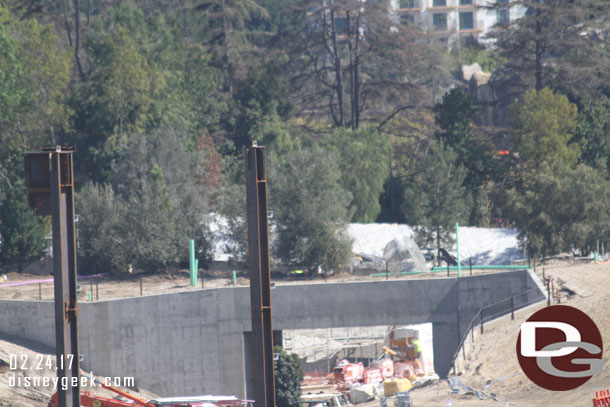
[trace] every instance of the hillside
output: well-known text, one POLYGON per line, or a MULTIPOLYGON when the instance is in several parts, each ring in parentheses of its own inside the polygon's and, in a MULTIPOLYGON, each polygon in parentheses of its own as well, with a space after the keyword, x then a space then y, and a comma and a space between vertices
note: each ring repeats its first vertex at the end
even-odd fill
MULTIPOLYGON (((610 387, 610 372, 606 363, 604 371, 579 388, 566 392, 554 392, 543 389, 532 383, 521 371, 515 352, 516 341, 520 326, 534 311, 547 305, 545 303, 517 313, 513 322, 508 316, 487 325, 482 336, 475 338, 474 347, 468 352, 466 364, 460 377, 460 382, 476 390, 482 390, 489 381, 501 380, 489 386, 487 393, 495 393, 502 403, 492 400, 479 400, 477 395, 449 394, 450 388, 446 382, 415 391, 413 395, 414 405, 420 407, 445 406, 449 398, 453 407, 462 407, 512 405, 528 407, 539 406, 591 406, 596 391, 610 387)), ((606 309, 609 295, 606 288, 610 282, 610 264, 605 264, 592 265, 545 266, 545 275, 552 278, 557 291, 562 294, 561 303, 580 309, 589 315, 597 325, 604 341, 604 356, 610 352, 610 315, 606 309)), ((538 267, 539 277, 542 270, 538 267)))

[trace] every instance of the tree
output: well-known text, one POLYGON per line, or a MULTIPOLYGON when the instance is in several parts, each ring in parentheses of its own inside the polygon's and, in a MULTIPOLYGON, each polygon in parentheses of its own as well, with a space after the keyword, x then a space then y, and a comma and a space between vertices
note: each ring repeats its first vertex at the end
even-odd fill
POLYGON ((470 205, 470 214, 468 218, 471 225, 477 225, 486 224, 488 212, 487 196, 490 192, 492 180, 498 177, 498 165, 494 146, 487 133, 480 130, 473 124, 477 106, 474 101, 469 95, 455 88, 444 95, 442 103, 436 105, 434 109, 436 122, 440 129, 436 134, 436 138, 444 145, 452 148, 457 155, 457 159, 468 170, 464 182, 464 187, 468 190, 470 205))
POLYGON ((0 261, 4 266, 17 265, 17 271, 22 271, 23 265, 29 261, 41 258, 44 254, 45 242, 44 237, 45 237, 43 225, 39 217, 35 216, 28 203, 27 198, 27 193, 21 181, 13 180, 12 186, 7 191, 5 198, 0 207, 0 261))
POLYGON ((331 268, 336 268, 346 263, 351 251, 351 242, 346 233, 347 224, 351 216, 347 209, 351 199, 350 194, 341 187, 339 170, 336 156, 315 145, 307 147, 297 147, 283 157, 268 157, 270 197, 270 209, 274 212, 275 224, 275 232, 272 241, 272 253, 286 265, 310 265, 319 264, 331 268))
POLYGON ((288 97, 285 83, 280 70, 281 66, 277 63, 269 63, 264 66, 253 69, 249 72, 245 79, 236 81, 234 88, 234 95, 223 121, 224 127, 228 131, 228 136, 233 142, 235 149, 239 154, 256 139, 253 134, 257 133, 260 137, 260 128, 264 126, 271 121, 277 122, 288 121, 292 108, 292 104, 288 97))
POLYGON ((585 164, 594 168, 603 169, 608 173, 610 172, 610 99, 606 97, 598 100, 587 99, 583 101, 578 117, 575 132, 575 138, 579 145, 581 150, 580 162, 585 164))
POLYGON ((201 30, 196 36, 211 48, 213 63, 217 66, 222 68, 225 74, 224 90, 232 96, 234 80, 243 78, 248 69, 247 61, 251 61, 251 57, 256 46, 255 40, 261 36, 261 32, 251 31, 246 28, 252 19, 265 20, 269 17, 266 9, 262 7, 255 0, 205 0, 194 7, 194 15, 199 21, 198 26, 201 30))
POLYGON ((289 56, 285 70, 287 74, 291 93, 296 101, 297 114, 312 121, 321 119, 335 127, 346 127, 355 130, 368 121, 382 122, 406 110, 429 102, 429 94, 422 86, 430 84, 417 77, 418 49, 424 45, 415 41, 415 33, 395 20, 388 11, 390 6, 388 1, 363 2, 356 0, 341 0, 313 5, 308 1, 301 1, 289 9, 291 20, 281 27, 276 36, 277 49, 289 56))
POLYGON ((574 141, 574 134, 576 126, 577 112, 577 107, 568 101, 566 96, 554 93, 548 87, 539 91, 533 90, 526 92, 522 99, 513 103, 509 108, 509 117, 515 136, 515 144, 519 154, 520 161, 530 168, 534 168, 543 162, 561 161, 571 166, 577 163, 580 153, 579 145, 574 141))
POLYGON ((563 251, 571 251, 577 247, 584 254, 590 252, 595 246, 596 239, 606 234, 610 229, 609 209, 610 193, 610 185, 600 172, 582 164, 573 169, 561 161, 551 163, 543 162, 536 173, 523 186, 509 190, 506 197, 507 201, 506 209, 508 217, 515 223, 520 232, 520 240, 532 256, 542 256, 563 251))
POLYGON ((462 184, 466 176, 466 170, 459 162, 456 154, 451 147, 446 147, 441 143, 433 145, 431 153, 421 164, 420 171, 407 188, 403 208, 408 223, 418 225, 418 239, 420 243, 427 246, 431 244, 435 244, 440 257, 440 248, 444 245, 452 243, 451 235, 454 231, 455 223, 463 219, 467 211, 465 196, 466 191, 462 184))
POLYGON ((338 128, 328 137, 326 144, 339 156, 339 165, 341 172, 341 186, 352 194, 352 200, 348 208, 353 214, 351 221, 356 222, 374 222, 381 209, 379 199, 382 192, 384 183, 389 174, 391 153, 391 149, 387 135, 379 133, 376 129, 369 127, 362 127, 357 130, 351 130, 338 128))
POLYGON ((300 399, 301 393, 301 383, 304 377, 303 370, 301 366, 301 361, 297 354, 293 353, 289 354, 280 346, 274 346, 274 353, 279 353, 279 358, 274 361, 275 384, 276 396, 276 403, 278 407, 292 407, 296 405, 300 399))
POLYGON ((213 152, 214 148, 213 144, 207 146, 211 151, 201 148, 187 149, 192 142, 189 135, 180 129, 162 128, 145 135, 138 135, 131 138, 126 149, 113 167, 112 183, 117 192, 127 204, 127 211, 131 226, 127 232, 133 244, 134 252, 134 263, 151 269, 175 265, 187 258, 188 240, 203 235, 207 235, 207 217, 211 192, 216 186, 211 178, 219 177, 219 169, 208 164, 218 159, 213 152))
POLYGON ((212 190, 216 189, 220 176, 213 145, 191 137, 183 131, 169 128, 161 128, 147 135, 141 134, 131 137, 126 147, 112 167, 112 186, 87 185, 79 195, 79 209, 83 218, 81 227, 83 231, 81 251, 85 263, 93 267, 106 267, 115 271, 126 271, 128 263, 142 270, 156 271, 179 266, 188 259, 188 239, 195 239, 204 251, 199 254, 202 264, 209 259, 208 228, 208 206, 212 190), (107 256, 105 260, 98 260, 99 256, 107 256), (103 235, 98 235, 98 230, 104 230, 103 235))
MULTIPOLYGON (((513 12, 523 12, 524 16, 510 24, 498 24, 491 34, 501 55, 505 58, 507 70, 500 75, 509 84, 517 84, 520 91, 533 88, 539 91, 547 86, 554 90, 576 97, 598 95, 607 83, 610 73, 609 54, 602 41, 595 40, 595 30, 604 26, 607 21, 606 2, 597 0, 586 0, 575 2, 568 0, 541 1, 537 0, 519 0, 510 2, 513 12)), ((497 8, 506 9, 506 2, 497 2, 497 8)))
POLYGON ((69 130, 70 109, 65 105, 70 69, 70 55, 59 48, 57 39, 54 34, 52 25, 40 25, 34 20, 21 21, 10 15, 7 10, 0 6, 0 141, 6 147, 5 151, 15 148, 23 150, 39 144, 60 143, 64 132, 69 130))
POLYGON ((128 265, 132 260, 130 254, 131 243, 127 238, 127 230, 131 222, 127 215, 127 206, 125 201, 118 196, 110 185, 101 185, 88 182, 76 195, 76 209, 79 216, 79 237, 78 241, 79 269, 86 274, 97 272, 124 272, 128 270, 128 265))

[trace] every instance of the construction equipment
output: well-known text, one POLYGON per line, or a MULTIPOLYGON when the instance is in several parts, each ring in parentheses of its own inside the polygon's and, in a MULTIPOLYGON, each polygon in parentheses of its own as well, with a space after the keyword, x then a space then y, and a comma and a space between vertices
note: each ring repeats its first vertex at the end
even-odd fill
MULTIPOLYGON (((82 407, 135 407, 139 406, 144 407, 252 407, 253 400, 245 400, 239 399, 234 396, 204 396, 161 398, 154 399, 147 401, 134 396, 113 386, 107 385, 81 371, 81 375, 88 378, 98 385, 123 397, 130 401, 126 401, 97 395, 88 391, 81 391, 80 403, 82 407)), ((47 407, 60 407, 58 403, 58 393, 54 393, 47 407)))
POLYGON ((346 360, 341 360, 333 370, 333 373, 335 385, 340 391, 344 391, 348 389, 352 384, 363 381, 365 376, 364 375, 365 370, 363 363, 350 363, 346 360))

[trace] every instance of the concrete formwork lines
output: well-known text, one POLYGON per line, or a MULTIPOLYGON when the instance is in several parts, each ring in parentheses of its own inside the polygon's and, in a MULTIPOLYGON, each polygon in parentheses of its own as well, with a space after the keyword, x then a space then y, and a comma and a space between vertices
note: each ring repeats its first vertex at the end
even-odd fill
MULTIPOLYGON (((244 373, 247 362, 244 351, 247 333, 250 329, 250 309, 248 287, 236 287, 90 303, 81 305, 81 318, 90 320, 80 325, 81 349, 84 353, 83 368, 105 376, 135 376, 137 386, 148 389, 162 396, 212 394, 230 394, 245 398, 248 376, 244 373)), ((273 325, 275 330, 316 329, 418 324, 428 322, 433 324, 435 370, 442 376, 449 372, 452 357, 467 326, 481 307, 538 286, 526 271, 516 271, 454 279, 408 280, 381 282, 340 283, 278 286, 272 292, 274 308, 273 325)), ((54 345, 52 302, 0 301, 0 332, 54 345)))

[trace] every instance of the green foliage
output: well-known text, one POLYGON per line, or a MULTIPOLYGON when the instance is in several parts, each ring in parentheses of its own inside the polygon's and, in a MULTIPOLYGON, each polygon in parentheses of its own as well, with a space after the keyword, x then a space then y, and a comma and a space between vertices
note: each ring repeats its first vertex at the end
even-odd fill
MULTIPOLYGON (((496 25, 490 35, 495 41, 495 47, 505 59, 505 70, 496 78, 496 82, 502 82, 518 92, 532 88, 541 91, 545 86, 570 96, 571 99, 599 96, 606 85, 610 74, 610 54, 594 33, 604 29, 607 19, 600 17, 607 15, 607 2, 603 0, 581 0, 577 2, 569 0, 555 0, 551 2, 536 0, 520 0, 520 8, 528 11, 516 23, 496 25)), ((495 7, 506 10, 506 3, 496 2, 495 7)))
POLYGON ((15 35, 20 41, 19 53, 23 66, 25 82, 23 86, 27 96, 20 119, 20 132, 27 134, 27 138, 30 146, 34 146, 42 144, 57 144, 64 134, 71 130, 71 117, 73 113, 67 102, 67 91, 72 67, 70 51, 61 49, 52 25, 40 25, 34 20, 26 20, 15 28, 15 35))
POLYGON ((114 271, 126 271, 126 264, 132 264, 136 268, 153 271, 177 266, 186 261, 188 254, 188 239, 197 238, 199 248, 205 251, 199 254, 201 261, 208 260, 210 247, 207 243, 207 220, 209 193, 212 186, 204 181, 206 174, 212 175, 209 164, 213 157, 209 152, 196 149, 186 150, 191 138, 182 131, 164 127, 147 135, 139 135, 131 137, 126 148, 113 167, 113 189, 107 186, 88 186, 79 194, 84 230, 92 231, 83 235, 83 255, 87 264, 108 267, 114 271), (95 237, 95 229, 107 229, 107 236, 95 237), (100 253, 110 257, 104 262, 96 262, 96 257, 100 253), (121 245, 114 252, 99 252, 114 245, 121 245), (95 213, 104 214, 111 211, 115 213, 112 217, 100 218, 95 213))
POLYGON ((488 185, 498 172, 498 165, 494 146, 488 134, 480 131, 473 124, 476 108, 475 102, 469 95, 458 89, 453 89, 444 96, 441 104, 437 104, 434 109, 436 122, 440 129, 436 134, 436 138, 444 145, 452 148, 457 155, 457 158, 467 171, 463 186, 468 190, 469 221, 470 225, 484 225, 487 221, 487 202, 481 202, 486 201, 488 185))
POLYGON ((570 251, 577 247, 585 254, 594 249, 596 240, 609 231, 610 185, 600 172, 582 164, 573 169, 560 161, 551 163, 544 162, 523 186, 509 190, 506 197, 507 203, 506 207, 509 218, 513 220, 520 231, 520 239, 529 252, 537 256, 552 254, 562 251, 570 251))
POLYGON ((529 167, 535 167, 543 162, 561 161, 570 166, 574 165, 578 160, 580 153, 579 145, 572 141, 576 127, 577 107, 568 101, 566 96, 554 93, 549 88, 545 88, 540 91, 531 90, 525 93, 522 100, 516 100, 509 108, 509 115, 515 136, 515 143, 521 161, 529 167))
POLYGON ((304 377, 304 373, 301 365, 301 361, 297 354, 293 353, 289 354, 280 346, 275 345, 274 352, 279 354, 278 360, 274 361, 275 386, 276 394, 276 403, 277 407, 294 407, 298 402, 301 395, 301 383, 304 377))
POLYGON ((435 120, 442 131, 436 134, 437 139, 449 146, 462 152, 466 151, 468 147, 469 138, 471 134, 473 117, 476 105, 474 100, 466 93, 454 87, 444 96, 441 104, 437 104, 434 108, 435 116, 435 120))
POLYGON ((470 46, 460 50, 460 56, 463 64, 470 65, 477 62, 484 72, 492 72, 497 68, 505 63, 506 59, 500 55, 496 50, 489 50, 483 47, 475 46, 470 46))
POLYGON ((610 99, 606 97, 596 101, 587 99, 582 102, 582 107, 579 114, 575 131, 575 137, 580 146, 581 152, 580 162, 592 167, 606 170, 606 172, 610 171, 610 99))
POLYGON ((78 112, 77 121, 86 121, 87 126, 90 131, 108 135, 113 134, 120 135, 140 131, 145 128, 147 118, 156 88, 165 85, 159 82, 160 76, 137 49, 137 44, 126 29, 119 24, 115 24, 110 33, 100 30, 89 35, 86 42, 86 50, 90 56, 93 69, 87 82, 81 90, 79 101, 83 105, 78 112))
POLYGON ((442 143, 433 145, 431 153, 426 159, 421 162, 420 172, 406 189, 403 210, 408 223, 421 226, 417 231, 420 246, 428 247, 434 245, 437 249, 453 242, 450 234, 454 232, 455 223, 462 220, 467 212, 467 206, 465 198, 466 190, 462 185, 466 176, 466 169, 459 163, 457 155, 451 147, 444 147, 442 143))
POLYGON ((44 229, 40 218, 34 215, 27 202, 27 193, 22 182, 15 180, 12 186, 7 192, 5 198, 0 207, 0 263, 4 266, 17 265, 19 271, 21 271, 23 265, 32 260, 38 259, 43 256, 45 244, 44 235, 44 229))
POLYGON ((69 129, 71 112, 66 103, 66 91, 69 79, 70 65, 70 54, 60 49, 52 25, 40 25, 34 20, 21 21, 16 19, 8 20, 8 12, 0 7, 0 13, 5 17, 0 17, 0 141, 5 145, 13 148, 26 149, 33 145, 57 143, 56 137, 69 129))
POLYGON ((235 151, 241 153, 245 147, 250 145, 252 140, 261 135, 261 127, 268 127, 270 122, 277 122, 286 121, 292 109, 291 103, 287 97, 285 84, 281 77, 278 64, 268 64, 260 68, 250 71, 246 79, 236 82, 233 100, 225 118, 224 123, 235 146, 235 151))
POLYGON ((87 183, 76 196, 76 209, 80 216, 79 227, 79 271, 88 274, 98 271, 109 272, 124 272, 128 270, 128 266, 131 261, 130 251, 132 242, 127 239, 127 230, 131 227, 127 215, 127 204, 114 191, 110 185, 103 185, 87 183))
MULTIPOLYGON (((17 110, 22 105, 22 100, 25 96, 24 91, 20 86, 23 80, 23 70, 21 62, 18 60, 17 51, 18 46, 15 40, 11 38, 7 31, 7 27, 4 16, 0 21, 0 132, 0 136, 4 134, 7 126, 17 114, 17 110)), ((6 11, 2 8, 0 8, 1 15, 6 15, 6 11)), ((2 139, 6 139, 5 135, 2 139)))
POLYGON ((269 170, 270 208, 274 213, 275 221, 275 231, 272 246, 273 254, 285 264, 304 265, 322 264, 332 269, 344 264, 351 252, 351 243, 346 234, 347 223, 352 215, 347 209, 351 199, 350 194, 341 187, 339 170, 336 156, 315 145, 307 147, 298 147, 282 158, 269 156, 267 162, 269 170))
POLYGON ((342 128, 336 129, 328 138, 326 143, 336 154, 339 159, 339 164, 341 175, 340 181, 343 188, 350 192, 352 197, 349 207, 350 212, 353 212, 352 222, 374 222, 381 209, 379 201, 380 196, 383 191, 383 185, 389 174, 391 154, 391 148, 387 135, 379 133, 376 129, 369 127, 362 127, 354 131, 342 128))

